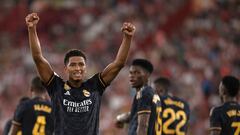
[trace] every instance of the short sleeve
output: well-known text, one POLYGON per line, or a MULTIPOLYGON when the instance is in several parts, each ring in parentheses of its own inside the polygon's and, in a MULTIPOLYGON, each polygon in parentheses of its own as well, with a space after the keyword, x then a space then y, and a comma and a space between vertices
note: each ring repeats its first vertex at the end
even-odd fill
POLYGON ((89 80, 92 85, 92 87, 96 88, 93 90, 96 90, 102 95, 104 91, 108 85, 106 85, 106 84, 103 80, 101 76, 101 73, 99 73, 95 74, 93 77, 92 76, 89 80))
POLYGON ((12 119, 11 119, 7 121, 4 127, 3 134, 4 135, 8 135, 9 132, 11 127, 12 121, 12 119))
POLYGON ((59 85, 63 83, 62 77, 61 79, 54 71, 54 73, 51 77, 48 82, 44 84, 45 88, 47 89, 48 93, 50 96, 51 97, 53 97, 55 92, 57 92, 58 88, 58 84, 59 85))
POLYGON ((220 114, 221 114, 218 110, 217 108, 212 108, 210 112, 210 130, 221 130, 221 119, 220 114))
POLYGON ((151 112, 152 100, 153 95, 151 93, 143 92, 142 91, 142 95, 139 96, 137 95, 138 104, 137 102, 138 105, 136 106, 138 107, 137 110, 138 114, 145 113, 149 113, 151 112))
POLYGON ((23 103, 18 105, 16 111, 15 109, 14 117, 12 123, 16 125, 21 126, 22 121, 24 116, 24 113, 27 107, 27 104, 23 103))

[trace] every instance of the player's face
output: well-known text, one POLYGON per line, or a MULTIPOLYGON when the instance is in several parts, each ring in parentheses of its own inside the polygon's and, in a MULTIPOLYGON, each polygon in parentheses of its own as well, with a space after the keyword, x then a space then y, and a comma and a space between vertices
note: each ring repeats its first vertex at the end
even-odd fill
POLYGON ((161 96, 165 95, 165 92, 163 87, 159 84, 158 83, 154 83, 154 86, 153 86, 159 96, 161 96))
POLYGON ((129 79, 130 85, 134 88, 139 88, 143 86, 146 82, 147 79, 146 78, 147 74, 146 76, 146 73, 141 67, 137 66, 131 66, 129 70, 129 79))
POLYGON ((86 70, 86 64, 84 58, 80 56, 74 56, 69 58, 69 62, 67 64, 65 68, 66 71, 69 76, 69 80, 78 81, 82 81, 84 77, 86 70))

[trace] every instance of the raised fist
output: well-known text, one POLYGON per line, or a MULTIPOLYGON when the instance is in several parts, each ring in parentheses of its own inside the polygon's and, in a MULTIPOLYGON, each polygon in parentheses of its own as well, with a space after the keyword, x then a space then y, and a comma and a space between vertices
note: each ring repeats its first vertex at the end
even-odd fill
POLYGON ((133 36, 135 32, 135 28, 136 29, 134 25, 132 23, 126 22, 124 23, 123 24, 123 25, 121 29, 122 32, 127 36, 133 36))
POLYGON ((25 19, 26 23, 26 25, 30 28, 36 26, 36 25, 38 22, 40 18, 38 17, 37 13, 32 13, 28 15, 27 15, 25 19))

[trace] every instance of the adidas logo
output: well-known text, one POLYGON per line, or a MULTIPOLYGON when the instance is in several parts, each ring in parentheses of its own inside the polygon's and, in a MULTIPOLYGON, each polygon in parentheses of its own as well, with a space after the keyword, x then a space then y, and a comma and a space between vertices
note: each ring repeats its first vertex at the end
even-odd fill
POLYGON ((70 92, 68 91, 63 94, 65 95, 70 95, 70 92))

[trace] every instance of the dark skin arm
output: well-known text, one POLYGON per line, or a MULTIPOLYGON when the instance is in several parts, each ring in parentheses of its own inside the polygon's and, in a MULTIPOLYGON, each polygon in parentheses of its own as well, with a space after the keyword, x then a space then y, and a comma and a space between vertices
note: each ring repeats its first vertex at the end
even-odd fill
POLYGON ((150 113, 144 113, 142 114, 138 114, 138 124, 137 131, 137 135, 147 135, 148 126, 150 115, 150 113))
POLYGON ((220 130, 210 130, 210 135, 220 135, 220 130))
POLYGON ((13 124, 12 124, 9 132, 8 135, 17 135, 17 132, 21 130, 21 127, 17 125, 13 124))
MULTIPOLYGON (((28 28, 29 38, 29 42, 32 55, 34 61, 38 71, 39 75, 44 83, 47 83, 53 74, 53 71, 51 66, 47 60, 43 57, 39 40, 37 35, 36 26, 39 20, 39 18, 37 14, 36 13, 32 13, 27 16, 25 20, 28 28)), ((135 31, 135 26, 134 26, 130 23, 124 23, 121 30, 124 34, 123 40, 118 52, 115 60, 111 63, 102 71, 101 76, 103 80, 106 84, 110 84, 110 82, 114 79, 121 69, 125 64, 127 59, 128 53, 130 47, 131 41, 135 31)))
POLYGON ((26 24, 28 28, 29 41, 32 57, 37 68, 37 70, 41 79, 44 83, 47 83, 50 79, 53 74, 53 71, 51 66, 47 60, 43 57, 41 49, 40 41, 39 41, 36 29, 37 24, 39 20, 39 18, 37 14, 35 13, 31 13, 25 18, 26 24))
POLYGON ((106 84, 110 84, 112 80, 116 77, 119 72, 124 66, 127 60, 128 54, 130 47, 130 43, 131 45, 132 38, 135 32, 135 26, 133 24, 129 23, 124 23, 121 29, 123 33, 123 39, 119 49, 116 57, 114 61, 111 63, 102 71, 101 76, 103 80, 106 84))

